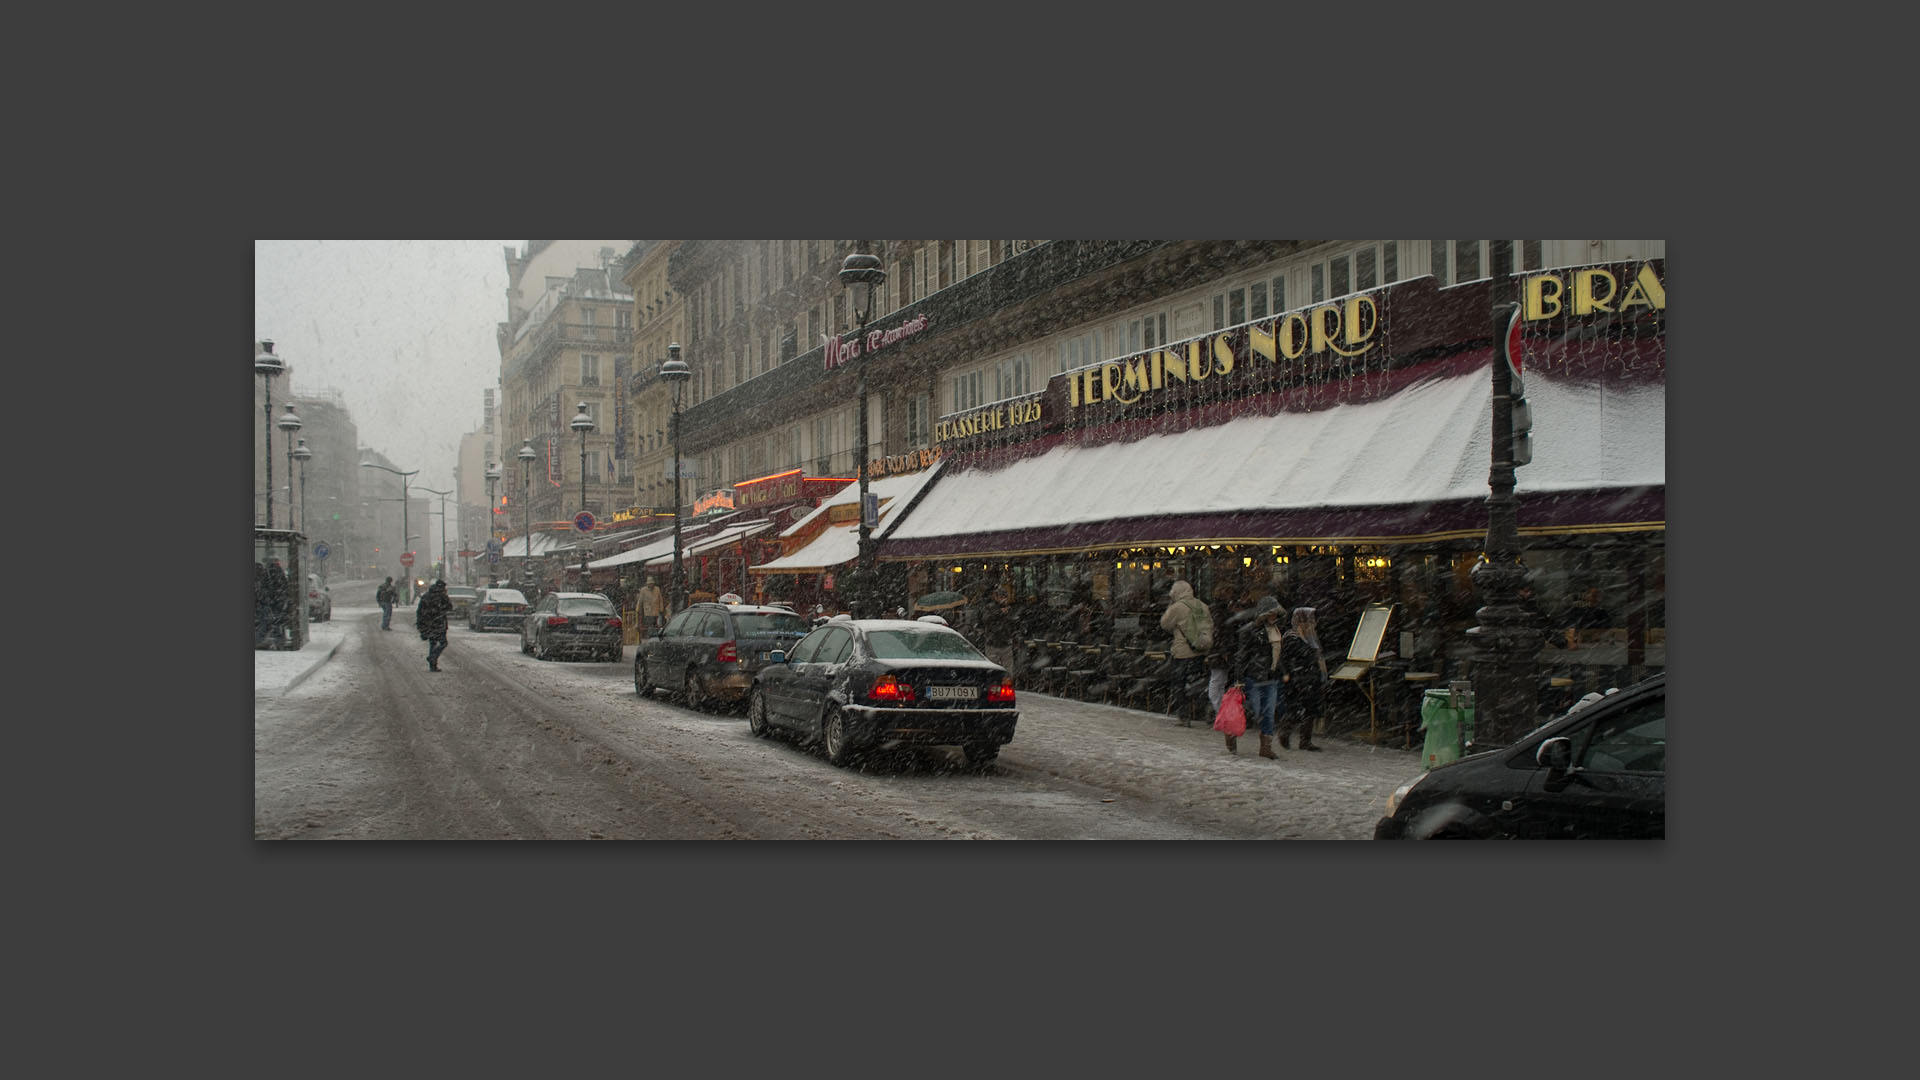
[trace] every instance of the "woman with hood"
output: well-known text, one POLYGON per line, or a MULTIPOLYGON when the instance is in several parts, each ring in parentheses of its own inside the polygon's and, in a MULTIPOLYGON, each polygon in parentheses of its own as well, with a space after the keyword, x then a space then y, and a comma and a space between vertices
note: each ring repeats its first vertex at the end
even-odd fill
POLYGON ((444 579, 436 579, 419 601, 416 610, 416 622, 421 638, 429 642, 428 667, 430 671, 439 671, 437 660, 447 646, 448 616, 452 606, 444 579))
POLYGON ((1173 634, 1169 651, 1171 659, 1169 675, 1169 712, 1178 709, 1183 724, 1191 726, 1190 704, 1187 689, 1197 683, 1204 684, 1207 674, 1205 657, 1212 644, 1213 628, 1212 617, 1205 604, 1196 595, 1186 580, 1175 580, 1170 587, 1170 603, 1160 621, 1161 628, 1173 634))
POLYGON ((1317 752, 1321 749, 1311 743, 1316 721, 1324 711, 1325 689, 1328 678, 1317 635, 1315 610, 1310 607, 1298 607, 1292 611, 1291 628, 1283 636, 1281 646, 1281 691, 1290 705, 1281 728, 1280 746, 1288 749, 1290 730, 1297 725, 1300 729, 1300 750, 1317 752))
MULTIPOLYGON (((1260 597, 1250 618, 1243 620, 1233 638, 1231 678, 1244 691, 1246 712, 1250 721, 1257 720, 1261 734, 1259 757, 1277 758, 1273 745, 1276 716, 1284 706, 1281 692, 1283 632, 1280 628, 1281 605, 1274 596, 1260 597)), ((1234 740, 1229 736, 1228 749, 1234 751, 1234 740)))

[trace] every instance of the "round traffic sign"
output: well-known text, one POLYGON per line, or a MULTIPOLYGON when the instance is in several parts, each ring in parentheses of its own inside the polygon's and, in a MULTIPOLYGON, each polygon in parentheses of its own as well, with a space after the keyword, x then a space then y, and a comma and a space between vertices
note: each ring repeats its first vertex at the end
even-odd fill
POLYGON ((581 511, 573 520, 574 525, 577 530, 583 532, 591 532, 595 524, 595 519, 592 513, 587 511, 581 511))
POLYGON ((319 542, 314 545, 313 551, 317 559, 325 560, 330 555, 330 547, 324 542, 319 542))
POLYGON ((401 563, 404 567, 411 567, 414 562, 414 554, 410 551, 401 553, 399 558, 401 563))

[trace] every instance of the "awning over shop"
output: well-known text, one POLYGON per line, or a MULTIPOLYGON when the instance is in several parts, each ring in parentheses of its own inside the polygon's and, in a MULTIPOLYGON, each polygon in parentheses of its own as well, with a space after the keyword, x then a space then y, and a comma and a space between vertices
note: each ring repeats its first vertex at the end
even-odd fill
MULTIPOLYGON (((889 532, 878 556, 887 560, 1067 552, 1091 547, 1249 542, 1401 543, 1484 535, 1490 463, 1491 384, 1484 366, 1415 383, 1391 397, 1319 410, 1239 417, 1213 426, 1096 445, 1066 442, 998 467, 948 468, 917 506, 889 532)), ((1664 528, 1665 387, 1663 381, 1557 381, 1530 374, 1527 395, 1533 411, 1534 462, 1517 471, 1522 533, 1664 528)))
POLYGON ((665 552, 671 554, 675 538, 670 534, 664 537, 605 558, 589 561, 588 566, 589 570, 605 569, 645 562, 665 552))
POLYGON ((683 555, 698 555, 727 545, 768 530, 773 527, 773 522, 763 520, 729 527, 684 547, 683 555))
MULTIPOLYGON (((814 573, 853 562, 858 556, 858 522, 825 527, 818 536, 801 548, 769 562, 748 568, 750 573, 814 573)), ((869 492, 880 498, 880 526, 873 532, 876 540, 898 521, 901 513, 935 478, 938 468, 914 473, 869 480, 869 492)), ((822 501, 821 505, 783 532, 783 536, 803 534, 833 506, 858 504, 859 490, 856 482, 822 501)))
MULTIPOLYGON (((531 557, 540 557, 560 551, 572 550, 572 541, 550 531, 531 534, 531 557)), ((501 553, 503 557, 520 558, 529 555, 528 538, 525 533, 521 536, 510 538, 503 542, 501 553)))

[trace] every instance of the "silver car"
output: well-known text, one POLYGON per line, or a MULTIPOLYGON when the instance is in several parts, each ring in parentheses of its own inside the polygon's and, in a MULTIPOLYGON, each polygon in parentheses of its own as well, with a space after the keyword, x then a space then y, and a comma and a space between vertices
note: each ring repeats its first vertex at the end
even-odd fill
POLYGON ((495 629, 519 630, 530 607, 523 593, 516 589, 504 588, 488 588, 482 590, 469 609, 468 628, 477 632, 495 629))

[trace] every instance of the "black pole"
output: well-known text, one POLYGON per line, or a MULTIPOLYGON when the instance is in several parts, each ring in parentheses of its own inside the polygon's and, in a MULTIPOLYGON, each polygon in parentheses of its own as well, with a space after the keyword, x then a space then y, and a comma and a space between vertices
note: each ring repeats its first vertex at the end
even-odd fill
POLYGON ((1519 599, 1526 577, 1518 532, 1515 465, 1513 461, 1512 382, 1506 355, 1508 330, 1514 315, 1510 241, 1493 241, 1493 273, 1492 442, 1487 535, 1483 557, 1470 574, 1483 605, 1475 612, 1480 623, 1466 632, 1476 646, 1472 676, 1475 700, 1475 742, 1489 746, 1507 745, 1534 728, 1538 701, 1536 658, 1543 634, 1519 599))
POLYGON ((681 415, 681 390, 682 380, 675 382, 671 426, 674 457, 673 503, 674 513, 674 535, 670 606, 675 613, 685 609, 686 603, 686 586, 682 559, 681 522, 681 447, 680 437, 681 415))
POLYGON ((855 618, 874 618, 872 596, 872 542, 866 513, 869 485, 869 448, 867 363, 868 351, 865 347, 866 311, 861 311, 859 322, 859 339, 862 344, 857 373, 858 415, 857 419, 859 522, 856 578, 853 602, 855 618))
POLYGON ((265 448, 266 490, 266 527, 271 530, 274 525, 273 500, 274 488, 272 474, 271 432, 273 427, 273 419, 271 409, 271 374, 262 374, 266 402, 262 405, 265 416, 265 448))

